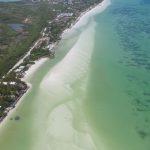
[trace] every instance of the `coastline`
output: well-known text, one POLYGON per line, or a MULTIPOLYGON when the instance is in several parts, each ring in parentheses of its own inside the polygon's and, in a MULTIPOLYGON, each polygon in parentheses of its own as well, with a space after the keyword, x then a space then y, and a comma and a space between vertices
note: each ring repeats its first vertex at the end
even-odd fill
POLYGON ((49 58, 40 58, 40 59, 35 61, 35 64, 34 64, 30 67, 29 68, 26 72, 25 70, 25 75, 24 76, 21 80, 29 84, 28 81, 29 78, 37 71, 39 67, 43 65, 48 59, 49 58))
POLYGON ((87 21, 87 17, 88 18, 92 16, 102 12, 103 11, 111 4, 111 0, 103 0, 102 2, 93 6, 92 6, 80 14, 76 19, 71 25, 70 27, 64 30, 61 36, 61 38, 64 38, 67 34, 72 33, 71 31, 78 29, 80 27, 84 27, 82 26, 86 25, 87 21))
POLYGON ((34 64, 26 71, 25 70, 25 74, 24 76, 21 80, 25 82, 27 85, 27 87, 26 92, 19 96, 18 98, 13 105, 14 106, 7 114, 0 122, 0 127, 1 127, 6 123, 9 118, 10 115, 14 113, 16 109, 20 104, 28 92, 30 92, 32 88, 32 83, 31 85, 28 81, 30 77, 31 78, 34 73, 49 59, 47 58, 42 58, 40 59, 34 62, 36 63, 34 64))
MULTIPOLYGON (((92 6, 88 9, 80 14, 71 25, 70 27, 64 30, 60 36, 61 38, 57 43, 62 39, 69 33, 75 30, 80 27, 85 25, 87 22, 84 21, 91 16, 92 16, 103 11, 109 4, 110 6, 110 0, 103 0, 102 2, 96 5, 92 6)), ((28 81, 28 80, 37 70, 40 66, 46 62, 48 58, 41 58, 38 60, 34 62, 36 63, 29 67, 29 68, 25 73, 24 77, 20 79, 23 81, 27 84, 27 88, 26 92, 19 97, 16 101, 15 103, 15 107, 10 110, 7 114, 0 122, 0 126, 3 126, 9 117, 16 109, 22 101, 28 92, 31 90, 32 86, 28 81)), ((15 65, 9 72, 12 70, 21 63, 26 56, 30 55, 30 53, 36 44, 37 44, 38 40, 34 43, 34 44, 29 50, 26 55, 15 64, 15 65)), ((54 50, 57 45, 58 44, 54 43, 56 44, 54 48, 54 50)))

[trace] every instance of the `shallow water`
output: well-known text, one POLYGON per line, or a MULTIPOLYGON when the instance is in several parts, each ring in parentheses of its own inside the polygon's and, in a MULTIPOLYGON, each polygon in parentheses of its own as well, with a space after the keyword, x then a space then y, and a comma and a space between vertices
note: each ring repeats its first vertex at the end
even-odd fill
POLYGON ((150 15, 149 2, 145 0, 128 0, 124 1, 118 0, 112 0, 111 5, 103 12, 87 18, 86 25, 76 29, 62 40, 56 49, 56 58, 48 61, 28 80, 33 86, 31 90, 27 94, 19 106, 0 129, 0 149, 5 150, 86 150, 150 150, 150 111, 150 50, 150 15), (20 117, 20 120, 15 120, 16 115, 20 117))

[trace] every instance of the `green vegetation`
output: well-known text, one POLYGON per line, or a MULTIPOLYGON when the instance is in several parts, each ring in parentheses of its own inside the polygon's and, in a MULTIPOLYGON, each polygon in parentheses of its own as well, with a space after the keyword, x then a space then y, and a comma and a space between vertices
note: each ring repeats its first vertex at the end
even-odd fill
POLYGON ((13 72, 10 73, 10 74, 5 77, 5 79, 1 80, 0 83, 0 118, 6 115, 7 113, 7 112, 6 108, 13 107, 14 107, 15 102, 16 104, 16 99, 18 99, 21 95, 25 93, 27 89, 27 85, 22 81, 18 78, 17 78, 15 73, 13 72))
POLYGON ((47 22, 48 19, 53 18, 53 14, 49 12, 49 5, 46 3, 41 2, 43 3, 33 4, 28 5, 25 3, 5 3, 0 4, 0 34, 1 32, 0 41, 0 76, 2 77, 9 69, 13 67, 13 66, 20 58, 22 56, 27 52, 32 43, 38 38, 43 27, 46 26, 47 22), (19 24, 17 23, 26 25, 25 26, 21 31, 16 31, 12 29, 9 25, 10 24, 19 24), (25 23, 25 20, 29 21, 25 23))

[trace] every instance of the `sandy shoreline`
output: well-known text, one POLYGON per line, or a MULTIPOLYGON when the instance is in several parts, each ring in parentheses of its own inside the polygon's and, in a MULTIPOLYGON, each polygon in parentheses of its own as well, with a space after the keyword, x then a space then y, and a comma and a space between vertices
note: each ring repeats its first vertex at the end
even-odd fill
MULTIPOLYGON (((72 24, 71 27, 65 30, 64 31, 61 36, 63 38, 69 33, 73 31, 74 30, 75 30, 80 27, 86 25, 88 19, 92 16, 101 12, 105 9, 106 9, 109 4, 110 6, 110 0, 105 0, 99 4, 95 6, 90 8, 84 12, 82 13, 81 14, 75 21, 76 22, 72 24)), ((32 85, 28 82, 28 79, 36 72, 38 68, 48 60, 48 58, 42 58, 40 59, 34 62, 36 63, 30 67, 25 73, 25 76, 21 79, 24 81, 25 81, 29 88, 26 93, 25 92, 17 102, 14 109, 10 110, 7 115, 2 121, 0 124, 0 126, 3 126, 6 122, 13 112, 15 112, 16 109, 22 101, 26 95, 31 89, 32 85)), ((19 62, 22 62, 23 58, 30 54, 30 53, 34 46, 33 46, 24 57, 20 60, 18 62, 11 70, 17 65, 21 63, 19 62)), ((35 44, 36 46, 36 43, 35 44)))
POLYGON ((33 85, 28 82, 29 78, 33 77, 32 76, 40 67, 41 66, 49 59, 47 58, 42 58, 40 59, 34 62, 36 63, 34 64, 26 71, 25 70, 25 74, 24 76, 21 80, 25 82, 26 83, 28 87, 25 93, 18 98, 15 103, 15 107, 11 109, 8 113, 6 117, 4 117, 2 121, 0 123, 0 127, 2 127, 6 122, 9 118, 9 116, 11 116, 16 109, 20 104, 26 95, 26 94, 31 90, 32 86, 33 85))
POLYGON ((28 82, 27 80, 34 74, 32 73, 35 73, 37 69, 49 59, 50 58, 40 58, 40 59, 35 61, 35 65, 34 63, 26 72, 25 70, 25 74, 23 78, 22 79, 23 81, 28 82))
POLYGON ((90 18, 92 16, 102 12, 103 11, 111 4, 111 1, 109 0, 103 0, 102 2, 96 5, 92 6, 88 9, 80 14, 79 17, 74 21, 76 22, 73 22, 69 28, 65 29, 63 33, 62 34, 62 38, 63 38, 68 34, 73 32, 70 31, 72 31, 79 28, 80 27, 82 27, 87 24, 88 18, 90 18))

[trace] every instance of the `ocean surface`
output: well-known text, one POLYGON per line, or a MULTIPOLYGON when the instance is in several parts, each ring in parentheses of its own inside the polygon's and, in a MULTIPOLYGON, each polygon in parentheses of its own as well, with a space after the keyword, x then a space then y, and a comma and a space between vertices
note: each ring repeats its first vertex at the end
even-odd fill
POLYGON ((20 1, 22 0, 0 0, 0 2, 15 2, 20 1))
POLYGON ((42 65, 27 81, 32 84, 31 90, 23 97, 22 101, 12 114, 8 116, 7 120, 0 128, 0 150, 150 150, 150 4, 149 0, 111 0, 111 4, 102 12, 93 13, 84 19, 84 24, 72 29, 69 33, 65 35, 56 48, 56 55, 55 59, 49 60, 42 65))

